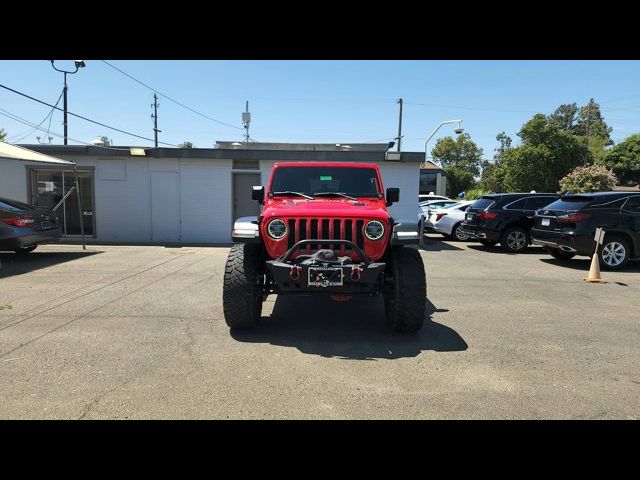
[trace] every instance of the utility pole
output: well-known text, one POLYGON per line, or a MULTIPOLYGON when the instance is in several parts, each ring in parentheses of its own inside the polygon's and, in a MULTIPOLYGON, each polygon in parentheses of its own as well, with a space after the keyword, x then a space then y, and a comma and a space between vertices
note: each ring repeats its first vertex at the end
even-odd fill
POLYGON ((400 152, 401 150, 402 128, 403 103, 403 99, 399 98, 396 102, 400 104, 399 113, 399 125, 398 129, 397 146, 397 151, 400 152))
POLYGON ((157 110, 159 106, 158 101, 157 103, 158 98, 155 92, 153 96, 154 98, 154 102, 152 105, 153 109, 154 107, 154 112, 151 116, 154 120, 154 140, 155 148, 158 148, 158 132, 162 131, 157 129, 158 125, 157 123, 158 117, 157 110))

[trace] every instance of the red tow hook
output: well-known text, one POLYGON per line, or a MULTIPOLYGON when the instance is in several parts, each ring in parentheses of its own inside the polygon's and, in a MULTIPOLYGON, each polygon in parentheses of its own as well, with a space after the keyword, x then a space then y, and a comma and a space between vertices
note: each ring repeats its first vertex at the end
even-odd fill
POLYGON ((293 265, 291 267, 289 275, 292 280, 298 280, 300 277, 302 269, 302 267, 298 265, 293 265))
POLYGON ((360 266, 356 266, 352 268, 351 273, 351 280, 356 281, 360 280, 361 276, 362 276, 363 268, 360 266))

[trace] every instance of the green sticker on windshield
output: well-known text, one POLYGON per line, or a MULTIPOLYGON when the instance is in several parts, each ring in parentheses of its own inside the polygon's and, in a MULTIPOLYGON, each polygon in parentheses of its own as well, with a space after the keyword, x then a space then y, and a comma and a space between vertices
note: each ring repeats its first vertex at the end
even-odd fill
POLYGON ((320 180, 323 181, 330 181, 332 180, 332 176, 320 176, 320 180))

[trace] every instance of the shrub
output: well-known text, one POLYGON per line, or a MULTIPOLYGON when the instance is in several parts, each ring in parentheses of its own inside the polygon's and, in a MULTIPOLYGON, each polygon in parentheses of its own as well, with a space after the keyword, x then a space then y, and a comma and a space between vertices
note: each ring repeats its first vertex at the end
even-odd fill
POLYGON ((596 164, 588 166, 576 168, 566 176, 560 180, 560 187, 562 192, 569 191, 575 193, 582 193, 604 191, 612 190, 615 185, 617 180, 613 172, 600 164, 596 164))

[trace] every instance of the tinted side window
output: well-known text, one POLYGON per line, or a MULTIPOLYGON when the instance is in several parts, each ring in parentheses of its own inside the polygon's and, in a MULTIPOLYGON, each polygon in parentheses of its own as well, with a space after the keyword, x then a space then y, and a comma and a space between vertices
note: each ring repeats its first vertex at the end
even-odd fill
POLYGON ((526 210, 537 210, 544 207, 548 205, 557 199, 557 197, 531 197, 527 199, 526 206, 526 210))
POLYGON ((505 206, 505 209, 510 210, 524 210, 525 208, 526 203, 526 199, 521 199, 505 206))
POLYGON ((640 214, 640 196, 636 196, 636 197, 629 198, 627 202, 624 207, 624 210, 633 213, 640 214))

